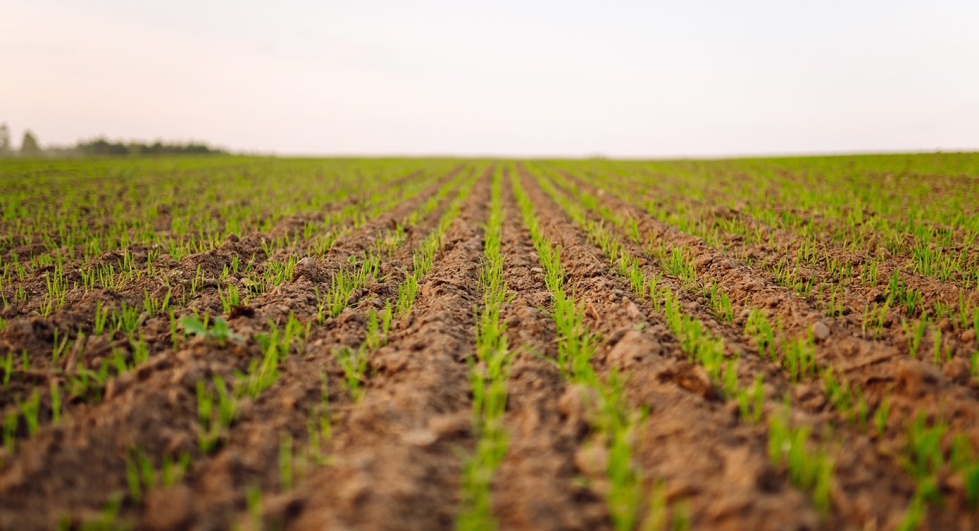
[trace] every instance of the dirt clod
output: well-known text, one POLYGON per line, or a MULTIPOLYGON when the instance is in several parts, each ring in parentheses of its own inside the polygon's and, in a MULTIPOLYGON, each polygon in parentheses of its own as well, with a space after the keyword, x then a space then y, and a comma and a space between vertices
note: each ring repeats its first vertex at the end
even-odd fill
POLYGON ((154 531, 164 531, 182 528, 189 520, 191 515, 192 497, 191 489, 184 485, 177 485, 172 487, 151 490, 146 497, 142 523, 146 529, 154 531))

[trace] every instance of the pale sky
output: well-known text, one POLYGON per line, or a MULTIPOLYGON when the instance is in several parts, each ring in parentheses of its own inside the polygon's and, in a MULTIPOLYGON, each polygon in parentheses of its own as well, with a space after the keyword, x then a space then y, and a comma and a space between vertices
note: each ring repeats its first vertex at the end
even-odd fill
POLYGON ((0 121, 9 123, 18 146, 25 127, 34 131, 43 145, 73 143, 82 138, 200 140, 232 149, 289 154, 381 154, 686 156, 818 152, 979 149, 979 1, 787 1, 555 2, 529 1, 460 2, 305 1, 0 0, 0 121))

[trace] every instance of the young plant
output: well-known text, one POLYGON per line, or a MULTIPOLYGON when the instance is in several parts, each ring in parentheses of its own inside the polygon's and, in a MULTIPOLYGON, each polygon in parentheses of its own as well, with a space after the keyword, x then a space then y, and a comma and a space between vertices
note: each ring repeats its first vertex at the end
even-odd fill
POLYGON ((811 330, 806 338, 798 338, 787 342, 784 349, 784 356, 783 365, 793 380, 798 382, 815 375, 816 369, 814 340, 811 330))
POLYGON ((278 340, 278 330, 274 329, 272 335, 262 341, 263 345, 263 358, 259 360, 252 360, 247 374, 243 374, 239 371, 235 372, 237 380, 242 383, 242 391, 250 397, 255 398, 263 391, 273 385, 280 378, 279 364, 282 354, 282 345, 278 340))
POLYGON ((914 325, 909 324, 906 320, 902 322, 902 328, 904 329, 908 342, 909 355, 913 358, 917 357, 927 323, 927 315, 923 315, 921 319, 914 325))
POLYGON ((216 340, 223 346, 229 340, 244 341, 243 337, 233 332, 227 322, 220 318, 216 318, 209 328, 207 318, 203 321, 194 316, 186 315, 180 319, 179 323, 186 333, 194 334, 196 336, 216 340))
POLYGON ((731 301, 727 294, 722 291, 716 284, 712 284, 709 292, 710 296, 710 304, 716 316, 723 321, 728 322, 733 322, 734 318, 734 313, 731 301))
POLYGON ((775 363, 778 355, 775 340, 775 333, 770 323, 764 313, 760 310, 753 308, 750 312, 745 325, 745 334, 753 338, 755 346, 761 355, 767 355, 775 363))
POLYGON ((365 392, 362 386, 366 379, 365 376, 367 367, 368 357, 363 345, 357 349, 352 349, 348 347, 343 347, 335 351, 334 356, 344 372, 345 380, 345 384, 351 397, 355 402, 359 402, 363 397, 365 392))
POLYGON ((787 468, 791 481, 799 487, 812 492, 814 505, 822 511, 828 511, 830 503, 830 492, 832 477, 833 463, 823 449, 809 450, 806 445, 811 431, 806 427, 794 428, 790 426, 785 413, 771 416, 769 423, 769 456, 774 466, 787 468))
POLYGON ((209 391, 204 380, 199 380, 196 385, 199 428, 199 446, 202 453, 208 454, 226 434, 237 413, 237 400, 234 393, 227 387, 223 379, 216 375, 213 380, 214 392, 209 391))
POLYGON ((226 315, 230 315, 237 308, 241 307, 240 293, 236 285, 228 283, 226 291, 222 292, 219 287, 218 291, 222 304, 223 313, 226 315))
POLYGON ((738 405, 741 418, 751 425, 756 424, 762 419, 765 394, 764 393, 763 378, 760 374, 756 379, 752 387, 738 389, 735 394, 738 405))
POLYGON ((96 306, 94 325, 94 334, 98 336, 102 335, 108 320, 109 310, 103 307, 101 300, 98 300, 96 306))
POLYGON ((4 371, 3 381, 2 379, 3 388, 6 389, 9 383, 14 371, 13 358, 13 352, 8 352, 7 356, 4 361, 2 367, 4 371))

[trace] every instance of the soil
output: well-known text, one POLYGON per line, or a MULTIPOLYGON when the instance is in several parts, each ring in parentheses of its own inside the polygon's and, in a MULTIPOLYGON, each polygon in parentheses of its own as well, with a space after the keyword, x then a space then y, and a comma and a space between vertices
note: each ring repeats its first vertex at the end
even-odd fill
MULTIPOLYGON (((684 310, 725 341, 727 357, 739 356, 738 381, 745 384, 764 378, 766 419, 790 404, 793 423, 810 427, 834 461, 829 510, 824 511, 769 456, 767 423, 748 423, 701 366, 691 362, 650 297, 638 297, 600 249, 539 183, 548 174, 519 164, 461 164, 417 195, 359 226, 352 223, 323 257, 302 257, 291 276, 224 317, 243 341, 195 337, 172 342, 170 317, 141 311, 145 294, 161 299, 170 285, 183 301, 174 317, 202 313, 223 315, 219 277, 234 257, 258 257, 254 267, 306 252, 299 245, 280 249, 266 259, 260 233, 230 238, 214 250, 174 260, 164 253, 155 272, 120 290, 69 289, 64 306, 42 318, 45 269, 33 269, 22 285, 30 295, 26 302, 6 307, 0 341, 0 362, 10 355, 15 365, 0 396, 2 418, 14 416, 11 448, 0 448, 0 530, 78 529, 103 512, 115 495, 121 502, 117 520, 139 530, 306 529, 453 529, 459 506, 463 465, 474 447, 470 366, 475 357, 475 315, 483 300, 479 283, 493 172, 503 171, 503 276, 512 295, 502 314, 513 355, 504 423, 509 447, 491 483, 492 511, 501 530, 613 529, 607 502, 608 479, 589 424, 589 389, 568 383, 555 363, 557 340, 543 270, 509 180, 514 174, 530 197, 546 237, 559 246, 568 287, 600 341, 592 366, 601 378, 623 377, 628 407, 645 413, 633 437, 633 459, 646 491, 664 487, 668 520, 689 522, 691 529, 894 529, 915 497, 915 479, 906 468, 907 426, 919 417, 949 424, 941 446, 947 454, 953 437, 961 434, 979 449, 979 387, 968 363, 977 339, 951 323, 943 323, 950 360, 911 359, 896 312, 880 338, 868 336, 859 320, 865 304, 883 289, 897 262, 886 262, 878 284, 848 291, 842 315, 827 317, 820 298, 798 294, 760 265, 794 253, 792 234, 773 232, 786 246, 753 245, 726 234, 721 248, 655 218, 631 200, 601 190, 583 175, 564 174, 579 190, 636 222, 640 232, 663 244, 689 249, 699 282, 717 285, 732 298, 736 318, 718 319, 700 291, 669 275, 651 252, 622 229, 605 222, 649 279, 656 275, 679 296, 684 310), (456 193, 449 193, 433 212, 407 227, 405 241, 381 257, 380 273, 355 290, 343 311, 318 323, 320 297, 335 277, 446 184, 461 187, 470 176, 476 182, 440 241, 432 269, 420 282, 417 299, 409 314, 395 318, 385 344, 368 352, 360 399, 348 390, 342 356, 364 344, 368 315, 395 302, 423 239, 437 229, 456 193), (743 329, 750 309, 763 309, 783 324, 782 341, 817 331, 816 363, 863 392, 871 417, 887 400, 891 413, 882 433, 858 424, 834 409, 818 376, 794 383, 780 364, 761 355, 743 329), (292 316, 310 329, 281 362, 279 379, 256 397, 241 400, 234 422, 209 453, 199 448, 198 384, 214 390, 216 376, 229 381, 264 355, 258 335, 285 324, 292 316), (148 360, 121 375, 112 370, 104 386, 81 396, 67 391, 70 379, 109 363, 116 350, 131 358, 133 347, 123 332, 94 334, 95 307, 140 307, 139 334, 150 348, 148 360), (156 468, 189 455, 190 464, 182 479, 132 495, 131 463, 138 452, 156 468), (36 392, 39 405, 37 430, 17 413, 36 392), (325 415, 330 421, 330 438, 314 438, 325 415), (192 294, 186 282, 201 271, 203 287, 192 294), (63 401, 57 421, 53 411, 55 384, 63 401), (51 353, 67 336, 70 341, 55 361, 51 353)), ((944 470, 937 477, 945 505, 927 510, 921 529, 974 529, 978 514, 967 506, 961 478, 944 470)), ((920 288, 928 305, 960 292, 957 284, 906 274, 908 284, 920 288)), ((815 263, 804 272, 817 282, 832 281, 826 268, 815 263)), ((135 263, 145 263, 149 247, 132 246, 135 263)), ((287 219, 275 230, 292 231, 307 218, 287 219)), ((413 173, 388 184, 397 188, 420 176, 413 173)), ((106 252, 105 263, 123 260, 119 252, 106 252)), ((590 211, 588 220, 602 222, 600 212, 590 211)), ((826 240, 827 252, 846 254, 826 240)), ((229 279, 247 289, 239 273, 229 279)))

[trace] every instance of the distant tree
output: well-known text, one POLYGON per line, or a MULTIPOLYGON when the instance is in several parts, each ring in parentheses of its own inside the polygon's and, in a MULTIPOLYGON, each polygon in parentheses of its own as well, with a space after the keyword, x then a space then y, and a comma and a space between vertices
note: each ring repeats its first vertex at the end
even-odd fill
POLYGON ((21 154, 27 156, 36 156, 41 153, 41 149, 36 138, 32 132, 28 130, 24 135, 21 146, 21 154))
POLYGON ((0 123, 0 156, 5 156, 9 154, 11 150, 11 146, 10 133, 9 128, 6 123, 0 123))
POLYGON ((186 144, 169 144, 157 141, 150 145, 140 142, 131 142, 127 144, 120 142, 113 142, 101 137, 86 141, 79 141, 75 148, 76 152, 88 155, 148 155, 171 154, 220 154, 225 153, 223 150, 212 148, 204 144, 191 142, 186 144))

